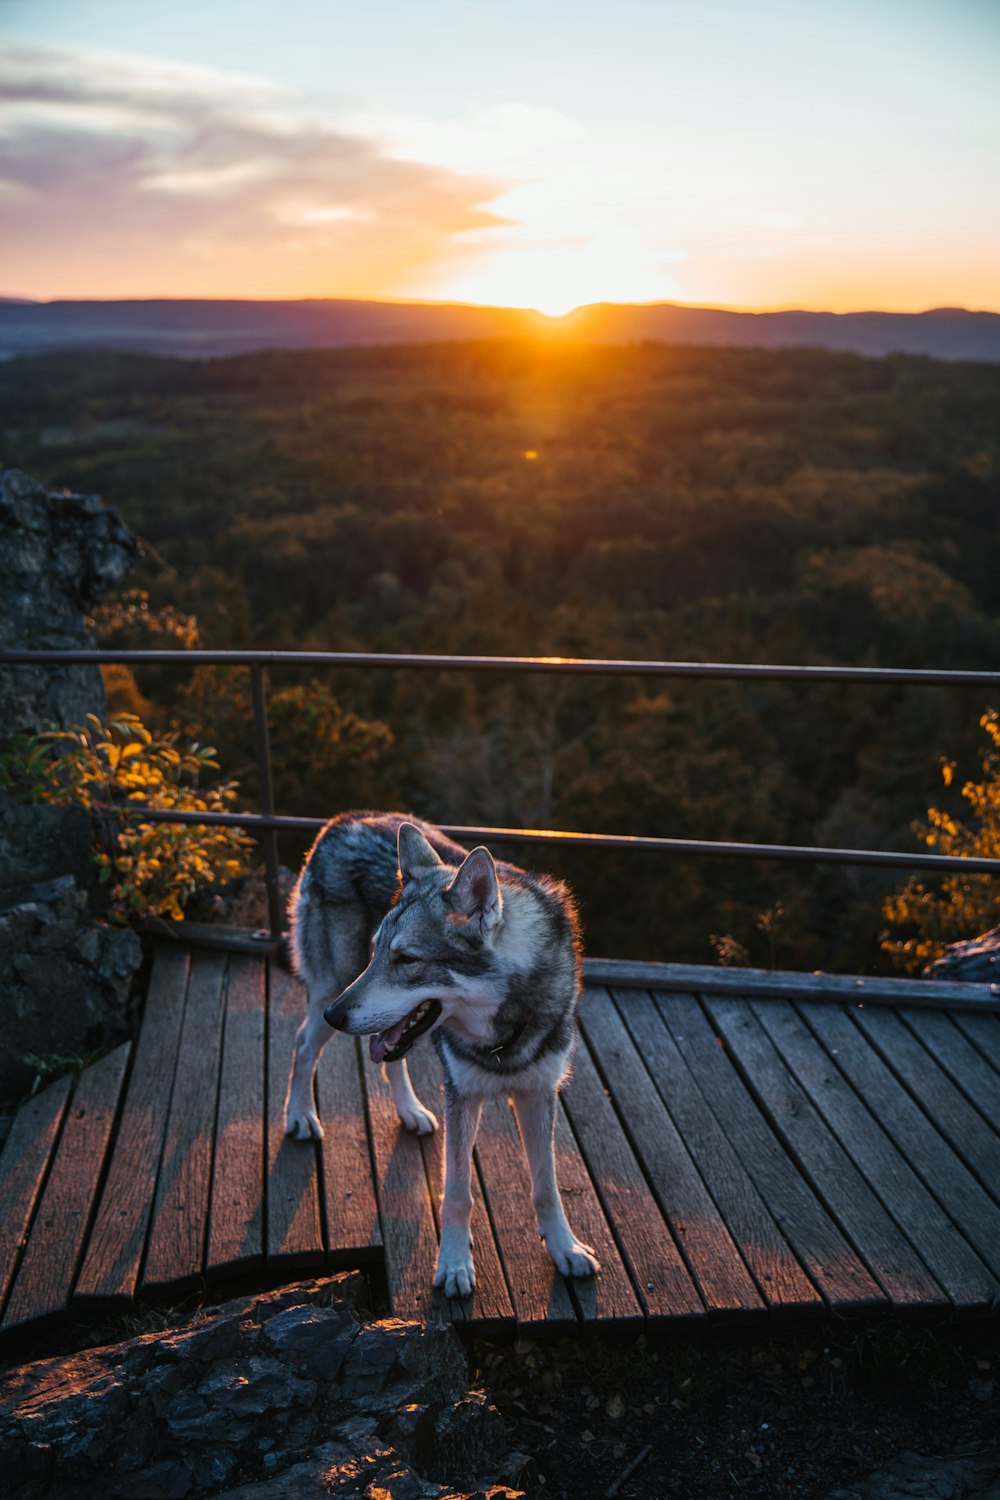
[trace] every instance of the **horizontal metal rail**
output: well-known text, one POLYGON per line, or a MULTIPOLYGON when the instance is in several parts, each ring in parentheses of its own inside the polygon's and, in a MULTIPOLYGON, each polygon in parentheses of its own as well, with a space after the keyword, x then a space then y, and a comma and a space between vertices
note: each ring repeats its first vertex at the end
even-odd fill
MULTIPOLYGON (((643 852, 820 863, 923 869, 941 873, 954 872, 959 866, 963 874, 1000 874, 1000 859, 835 848, 680 839, 664 837, 600 834, 550 830, 535 830, 441 824, 442 833, 463 842, 547 844, 568 847, 622 849, 637 853, 643 852)), ((231 826, 251 831, 319 832, 330 820, 305 816, 209 813, 148 808, 135 804, 124 804, 112 810, 133 817, 170 823, 231 826)))
POLYGON ((1000 688, 1000 672, 772 664, 661 661, 543 656, 513 657, 351 652, 318 652, 196 649, 188 650, 39 650, 0 650, 0 665, 88 665, 127 662, 137 665, 175 666, 314 667, 343 669, 366 668, 518 673, 651 676, 704 679, 745 679, 812 682, 847 682, 925 686, 1000 688))
MULTIPOLYGON (((132 803, 116 809, 121 815, 165 823, 231 826, 259 835, 266 865, 270 926, 277 941, 285 925, 279 892, 276 834, 280 831, 312 834, 325 826, 326 819, 277 815, 273 807, 265 677, 266 668, 388 669, 617 676, 774 681, 1000 689, 1000 672, 837 666, 631 660, 541 656, 518 657, 391 653, 191 649, 138 650, 45 648, 37 650, 0 650, 0 666, 50 665, 77 666, 119 663, 167 667, 232 666, 250 670, 262 814, 208 813, 148 808, 132 803)), ((445 834, 465 842, 514 843, 613 849, 665 854, 901 868, 938 873, 1000 875, 1000 860, 901 852, 519 829, 442 825, 445 834)))

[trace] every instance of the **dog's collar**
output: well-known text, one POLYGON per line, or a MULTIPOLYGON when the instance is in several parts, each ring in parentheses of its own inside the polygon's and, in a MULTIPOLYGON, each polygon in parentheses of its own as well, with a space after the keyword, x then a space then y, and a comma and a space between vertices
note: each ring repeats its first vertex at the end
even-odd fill
POLYGON ((490 1050, 490 1057, 498 1057, 517 1043, 527 1029, 528 1021, 524 1020, 515 1027, 507 1038, 498 1045, 490 1050))

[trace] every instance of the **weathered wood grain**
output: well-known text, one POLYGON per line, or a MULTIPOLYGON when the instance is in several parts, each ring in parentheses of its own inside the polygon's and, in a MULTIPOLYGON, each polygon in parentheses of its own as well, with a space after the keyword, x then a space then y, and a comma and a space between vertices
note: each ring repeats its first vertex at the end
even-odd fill
POLYGON ((565 1282, 547 1254, 537 1232, 531 1198, 530 1176, 511 1106, 506 1099, 498 1097, 485 1101, 475 1153, 480 1177, 518 1324, 529 1330, 544 1325, 565 1331, 577 1327, 577 1315, 565 1282))
POLYGON ((336 1036, 327 1044, 319 1060, 316 1082, 318 1107, 325 1134, 320 1146, 320 1178, 329 1260, 333 1266, 354 1266, 380 1256, 382 1236, 374 1185, 360 1071, 359 1038, 336 1036))
POLYGON ((285 1102, 295 1036, 306 1009, 306 988, 274 962, 268 962, 267 1109, 265 1142, 266 1164, 266 1256, 268 1265, 292 1268, 321 1265, 325 1258, 320 1208, 317 1142, 295 1140, 285 1134, 285 1102))
POLYGON ((258 1269, 264 1264, 264 1162, 266 973, 262 961, 234 955, 229 962, 223 1035, 205 1274, 214 1279, 258 1269))
POLYGON ((898 1012, 902 1020, 921 1041, 938 1064, 986 1119, 1000 1125, 1000 1076, 948 1014, 940 1012, 926 1012, 905 1008, 898 1012))
POLYGON ((648 992, 612 991, 612 998, 636 1048, 721 1215, 772 1313, 794 1315, 820 1310, 823 1300, 809 1279, 701 1091, 648 992))
POLYGON ((195 922, 188 919, 177 921, 156 917, 141 921, 137 926, 141 934, 179 946, 189 953, 204 949, 256 957, 263 960, 277 956, 280 945, 269 932, 220 924, 195 922))
POLYGON ((1000 1202, 1000 1139, 995 1130, 971 1104, 914 1034, 894 1012, 866 1008, 851 1012, 852 1018, 903 1082, 939 1131, 978 1178, 983 1188, 1000 1202))
POLYGON ((653 998, 680 1052, 736 1152, 809 1275, 831 1307, 841 1312, 869 1310, 885 1304, 887 1297, 789 1155, 739 1075, 696 1000, 691 995, 655 993, 653 998))
POLYGON ((948 1306, 948 1299, 907 1239, 816 1110, 746 1002, 715 997, 706 1000, 708 1012, 772 1126, 802 1172, 824 1200, 895 1305, 900 1306, 948 1306))
MULTIPOLYGON (((472 1322, 487 1328, 507 1328, 514 1322, 514 1314, 491 1224, 486 1209, 477 1170, 473 1167, 473 1207, 471 1225, 474 1250, 476 1284, 471 1299, 452 1299, 451 1314, 456 1322, 472 1322)), ((419 1138, 434 1210, 436 1231, 440 1235, 439 1197, 443 1187, 443 1153, 445 1125, 443 1084, 440 1066, 432 1047, 425 1044, 415 1048, 408 1058, 411 1080, 420 1099, 437 1117, 440 1127, 433 1133, 419 1138)))
POLYGON ((432 1290, 438 1247, 431 1188, 427 1176, 419 1138, 401 1126, 383 1069, 364 1057, 364 1073, 368 1120, 374 1162, 377 1198, 381 1220, 387 1282, 392 1311, 396 1317, 449 1321, 452 1313, 445 1298, 432 1290))
POLYGON ((185 951, 165 946, 157 950, 130 1077, 96 1217, 73 1296, 73 1302, 106 1309, 130 1304, 136 1291, 159 1169, 172 1092, 188 982, 189 958, 185 951))
POLYGON ((557 1108, 555 1120, 554 1147, 557 1181, 571 1228, 580 1240, 591 1247, 600 1263, 601 1270, 593 1277, 567 1278, 566 1283, 582 1322, 597 1327, 612 1327, 622 1331, 643 1326, 645 1310, 609 1225, 598 1191, 570 1124, 564 1093, 557 1108))
POLYGON ((574 1058, 574 1080, 565 1102, 613 1226, 651 1319, 700 1316, 703 1312, 762 1310, 763 1304, 639 1058, 617 1012, 606 996, 588 990, 580 1009, 580 1028, 586 1043, 574 1058), (591 1054, 600 1058, 604 1080, 598 1074, 591 1054))
POLYGON ((72 1080, 67 1076, 57 1080, 20 1106, 15 1116, 0 1159, 0 1309, 12 1283, 63 1119, 72 1080))
MULTIPOLYGON (((989 1306, 1000 1287, 968 1243, 956 1233, 954 1224, 917 1175, 884 1126, 884 1100, 873 1101, 871 1110, 860 1100, 839 1065, 841 1048, 827 1051, 788 1002, 766 1001, 753 1003, 754 1014, 808 1098, 955 1307, 961 1309, 989 1306)), ((846 1048, 847 1053, 868 1048, 862 1037, 854 1032, 854 1045, 846 1048)))
POLYGON ((804 998, 848 1003, 852 1000, 862 1000, 868 1005, 908 1006, 993 1012, 1000 1010, 1000 986, 902 978, 856 977, 821 973, 805 974, 796 972, 598 959, 584 960, 584 978, 587 985, 648 988, 666 992, 683 992, 744 998, 772 996, 780 998, 804 998))
MULTIPOLYGON (((589 974, 607 971, 619 988, 586 997, 575 1080, 559 1102, 555 1137, 557 1174, 571 1224, 605 1262, 602 1277, 568 1283, 555 1271, 536 1233, 527 1165, 509 1100, 486 1105, 475 1156, 473 1228, 479 1281, 474 1298, 450 1304, 430 1290, 437 1256, 441 1136, 415 1138, 400 1127, 387 1083, 355 1040, 335 1038, 318 1069, 317 1097, 327 1130, 324 1144, 291 1142, 284 1135, 285 1088, 306 993, 282 968, 253 953, 190 957, 179 944, 158 952, 144 1016, 121 1106, 72 1116, 65 1079, 20 1109, 0 1163, 0 1290, 10 1328, 63 1308, 119 1307, 144 1288, 181 1291, 199 1275, 367 1262, 383 1250, 394 1309, 399 1315, 525 1329, 629 1326, 640 1321, 756 1312, 876 1309, 890 1299, 905 1307, 985 1309, 1000 1282, 1000 997, 973 987, 634 964, 587 965, 589 974), (635 991, 624 981, 659 985, 683 975, 713 995, 635 991)), ((443 1117, 436 1058, 426 1045, 410 1055, 417 1091, 443 1117)), ((119 1064, 112 1057, 80 1080, 85 1092, 119 1064)))
POLYGON ((1000 1074, 1000 1020, 998 1016, 956 1011, 952 1013, 956 1024, 962 1032, 978 1049, 995 1070, 1000 1074))
POLYGON ((225 994, 226 955, 204 951, 193 955, 175 1076, 141 1282, 142 1289, 153 1296, 168 1288, 183 1292, 198 1284, 204 1273, 225 994))
POLYGON ((21 1263, 7 1302, 2 1325, 4 1332, 64 1311, 68 1306, 118 1104, 132 1044, 126 1042, 81 1073, 66 1111, 65 1122, 21 1263))
POLYGON ((817 1035, 858 1094, 874 1110, 881 1125, 995 1276, 1000 1278, 1000 1207, 992 1200, 845 1012, 835 1007, 814 1007, 806 1004, 799 1007, 799 1015, 817 1035))

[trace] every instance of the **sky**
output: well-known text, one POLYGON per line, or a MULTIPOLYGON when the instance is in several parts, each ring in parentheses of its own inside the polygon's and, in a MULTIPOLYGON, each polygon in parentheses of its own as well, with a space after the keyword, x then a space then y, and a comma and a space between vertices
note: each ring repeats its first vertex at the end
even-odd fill
POLYGON ((557 315, 583 303, 674 301, 704 305, 917 311, 939 305, 1000 309, 1000 0, 511 0, 474 4, 429 0, 0 0, 0 295, 31 297, 348 297, 461 301, 532 307, 557 315))

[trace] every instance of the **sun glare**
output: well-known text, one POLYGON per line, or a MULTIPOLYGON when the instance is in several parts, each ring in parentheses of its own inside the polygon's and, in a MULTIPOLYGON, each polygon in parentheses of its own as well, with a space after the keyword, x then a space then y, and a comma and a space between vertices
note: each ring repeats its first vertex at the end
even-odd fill
POLYGON ((497 254, 490 263, 472 276, 449 282, 444 293, 450 298, 487 305, 528 308, 557 320, 579 307, 597 302, 645 302, 669 299, 674 292, 662 270, 651 268, 632 246, 592 241, 584 243, 522 247, 513 246, 497 254))

